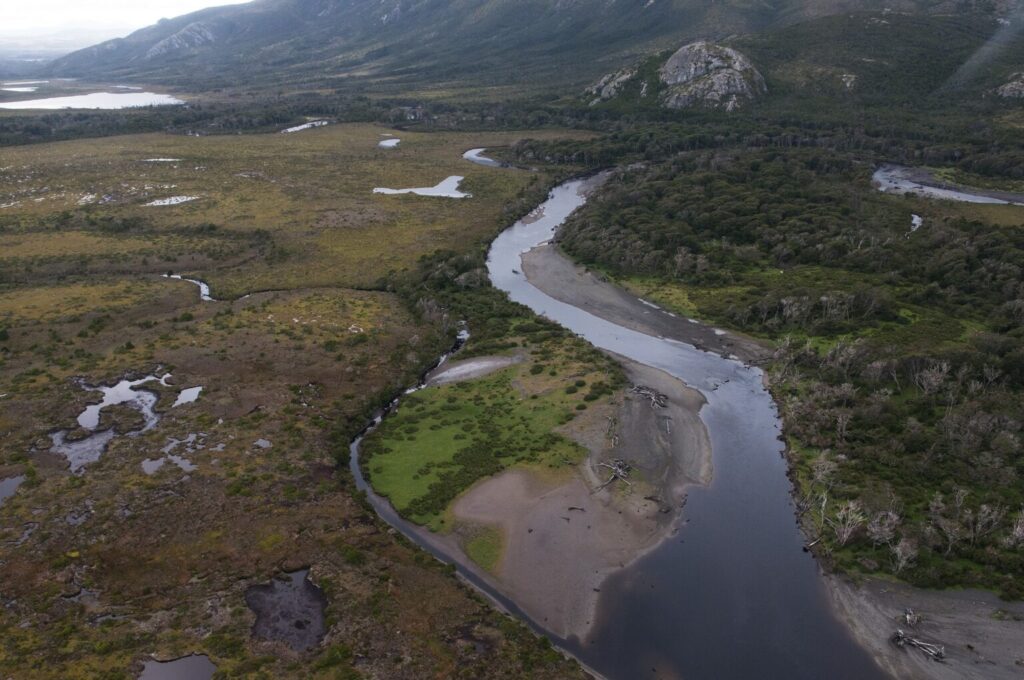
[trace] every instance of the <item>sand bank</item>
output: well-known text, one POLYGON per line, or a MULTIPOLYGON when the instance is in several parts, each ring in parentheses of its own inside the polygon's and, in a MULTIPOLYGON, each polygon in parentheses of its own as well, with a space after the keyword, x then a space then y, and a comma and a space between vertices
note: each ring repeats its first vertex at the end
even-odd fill
POLYGON ((858 585, 840 577, 830 576, 825 580, 838 614, 859 641, 887 672, 898 678, 932 678, 939 680, 971 678, 997 680, 1024 677, 1024 602, 1003 602, 991 593, 973 590, 955 591, 935 591, 919 589, 897 582, 869 579, 858 585), (898 628, 922 640, 945 646, 946 660, 942 663, 934 662, 918 650, 897 648, 888 639, 898 628), (921 617, 921 622, 912 628, 906 624, 903 615, 908 607, 921 617))
POLYGON ((648 335, 673 339, 726 356, 733 355, 746 362, 760 362, 771 356, 769 350, 752 339, 730 332, 725 332, 670 313, 639 299, 569 260, 555 246, 545 245, 534 249, 522 256, 523 270, 530 282, 549 296, 617 324, 648 335))
POLYGON ((453 539, 470 536, 481 526, 499 529, 503 539, 503 554, 492 575, 495 586, 512 598, 529 616, 559 637, 584 636, 592 624, 602 582, 609 575, 624 568, 672 534, 679 518, 687 484, 710 482, 712 468, 709 438, 698 414, 704 398, 678 380, 658 370, 624 360, 630 383, 649 386, 669 397, 666 408, 654 407, 648 398, 627 392, 606 408, 594 408, 564 427, 562 432, 589 450, 587 459, 570 473, 558 475, 516 468, 478 483, 452 505, 457 524, 453 539), (617 482, 598 491, 609 475, 599 463, 616 458, 622 458, 634 466, 631 487, 617 482))

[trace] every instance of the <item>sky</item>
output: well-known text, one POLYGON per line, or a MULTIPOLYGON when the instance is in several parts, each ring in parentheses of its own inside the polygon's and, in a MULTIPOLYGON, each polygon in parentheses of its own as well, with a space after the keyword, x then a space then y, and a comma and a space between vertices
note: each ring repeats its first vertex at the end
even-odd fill
POLYGON ((32 45, 36 48, 55 47, 82 47, 102 40, 118 37, 157 22, 161 18, 177 16, 210 6, 245 3, 249 0, 0 0, 0 48, 32 45))

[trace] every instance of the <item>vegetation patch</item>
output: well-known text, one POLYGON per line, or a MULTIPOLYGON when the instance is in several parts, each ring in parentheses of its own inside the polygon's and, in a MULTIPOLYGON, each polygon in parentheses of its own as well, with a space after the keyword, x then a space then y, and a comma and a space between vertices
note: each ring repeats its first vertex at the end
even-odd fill
POLYGON ((378 430, 364 442, 363 464, 377 492, 388 497, 398 510, 417 522, 438 530, 445 528, 444 511, 455 498, 479 480, 518 464, 551 469, 575 466, 585 454, 583 448, 554 431, 577 416, 578 411, 611 394, 615 378, 607 371, 606 362, 575 337, 542 340, 530 353, 530 360, 480 379, 425 389, 404 398, 398 411, 387 418, 378 430))
POLYGON ((500 561, 503 553, 504 537, 499 529, 489 527, 476 529, 473 534, 464 544, 464 549, 471 560, 487 571, 493 573, 500 561))

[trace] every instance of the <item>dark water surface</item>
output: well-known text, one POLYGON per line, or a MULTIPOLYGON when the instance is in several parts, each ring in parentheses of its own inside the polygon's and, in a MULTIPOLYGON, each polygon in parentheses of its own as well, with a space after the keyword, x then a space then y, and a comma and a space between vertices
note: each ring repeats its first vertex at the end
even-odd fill
POLYGON ((213 677, 217 670, 216 666, 205 655, 193 655, 166 662, 151 661, 145 662, 143 672, 138 680, 209 680, 213 677))
POLYGON ((270 583, 252 586, 246 591, 245 601, 257 616, 252 635, 257 639, 281 642, 296 651, 311 650, 319 644, 325 633, 324 611, 326 604, 326 598, 322 591, 308 579, 309 570, 299 570, 274 579, 270 583))

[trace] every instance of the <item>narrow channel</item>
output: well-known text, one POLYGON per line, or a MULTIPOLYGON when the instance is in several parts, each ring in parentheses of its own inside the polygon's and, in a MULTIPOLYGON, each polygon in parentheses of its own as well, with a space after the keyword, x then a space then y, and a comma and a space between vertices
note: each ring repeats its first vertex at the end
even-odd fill
MULTIPOLYGON (((709 487, 692 489, 677 532, 657 548, 608 579, 602 587, 596 624, 585 640, 549 638, 599 674, 611 678, 846 678, 862 680, 885 677, 866 652, 858 645, 834 615, 815 559, 802 550, 803 538, 797 526, 780 435, 780 418, 759 370, 679 342, 634 331, 557 300, 537 288, 522 273, 522 254, 550 240, 565 219, 585 202, 593 181, 573 180, 557 187, 528 220, 518 222, 494 240, 487 263, 492 283, 517 301, 604 349, 670 373, 704 394, 708 402, 701 414, 712 439, 715 478, 709 487)), ((456 564, 460 574, 509 611, 543 632, 496 589, 488 576, 454 558, 436 536, 401 519, 387 501, 376 496, 360 475, 358 439, 352 446, 350 463, 358 484, 382 517, 405 535, 442 560, 456 564)))

